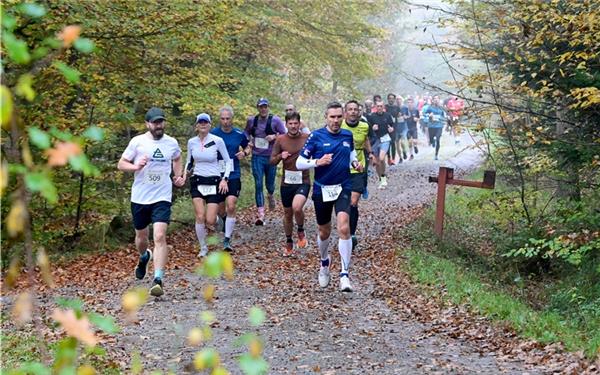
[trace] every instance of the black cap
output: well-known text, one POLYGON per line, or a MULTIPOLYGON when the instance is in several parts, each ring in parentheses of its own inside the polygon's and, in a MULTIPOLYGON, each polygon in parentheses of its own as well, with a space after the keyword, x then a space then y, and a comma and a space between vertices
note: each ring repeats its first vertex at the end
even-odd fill
POLYGON ((155 107, 151 107, 147 112, 145 116, 145 121, 149 122, 153 122, 159 119, 166 120, 165 114, 163 110, 159 108, 155 107))

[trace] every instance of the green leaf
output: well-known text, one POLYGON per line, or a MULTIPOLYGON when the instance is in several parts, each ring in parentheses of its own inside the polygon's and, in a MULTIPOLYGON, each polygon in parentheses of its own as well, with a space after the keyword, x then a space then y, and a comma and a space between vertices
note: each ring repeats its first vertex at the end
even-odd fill
POLYGON ((5 12, 2 12, 2 17, 1 22, 3 27, 8 31, 13 31, 16 26, 17 22, 15 18, 11 15, 5 12))
POLYGON ((73 135, 68 132, 65 132, 60 130, 55 127, 52 127, 49 132, 54 137, 59 139, 63 141, 70 141, 73 139, 73 135))
POLYGON ((86 175, 97 175, 99 172, 97 168, 91 164, 89 160, 85 154, 78 155, 69 157, 69 163, 72 169, 76 171, 82 172, 86 175))
POLYGON ((16 38, 13 34, 9 33, 4 33, 3 38, 4 46, 8 55, 11 60, 18 64, 26 64, 30 62, 31 58, 27 44, 23 41, 16 38))
POLYGON ((10 374, 17 374, 21 375, 21 374, 44 375, 50 375, 51 373, 50 369, 41 363, 37 362, 29 362, 20 366, 17 370, 13 370, 8 373, 10 374))
POLYGON ((99 328, 106 333, 110 334, 114 334, 119 332, 119 327, 116 325, 114 317, 110 316, 103 316, 97 313, 89 313, 88 316, 90 322, 95 325, 99 328))
POLYGON ((44 57, 49 53, 50 49, 47 47, 39 47, 35 49, 34 49, 32 53, 32 57, 34 60, 38 60, 44 57))
POLYGON ((216 317, 214 313, 210 311, 202 311, 200 315, 202 321, 207 324, 210 324, 216 321, 216 317))
POLYGON ((2 85, 0 87, 0 125, 5 129, 10 129, 10 121, 12 116, 13 106, 13 102, 12 95, 9 89, 6 86, 2 85))
POLYGON ((96 141, 100 141, 103 139, 104 135, 104 131, 103 129, 96 126, 92 126, 90 127, 84 131, 83 136, 91 140, 96 141))
POLYGON ((79 312, 83 311, 84 303, 81 299, 77 298, 71 298, 59 297, 57 298, 56 299, 56 304, 60 307, 62 307, 66 309, 71 309, 75 311, 75 312, 79 312))
POLYGON ((48 149, 51 145, 51 139, 49 135, 44 131, 36 127, 29 127, 28 130, 30 139, 33 144, 40 149, 44 150, 48 149))
POLYGON ((58 199, 57 191, 49 175, 44 172, 33 172, 25 174, 25 182, 28 189, 32 192, 38 192, 51 203, 56 203, 58 199))
POLYGON ((19 6, 19 10, 23 13, 32 18, 38 18, 44 16, 46 13, 46 9, 42 6, 38 4, 32 3, 24 3, 19 6))
POLYGON ((266 374, 269 367, 267 362, 261 357, 256 358, 247 353, 244 354, 239 357, 239 365, 241 370, 247 375, 255 375, 266 374))
POLYGON ((20 76, 17 82, 17 86, 15 88, 15 92, 20 96, 24 98, 29 102, 35 99, 35 92, 31 86, 33 83, 33 74, 25 73, 20 76))
POLYGON ((250 322, 250 324, 254 326, 258 326, 262 324, 265 320, 266 316, 263 310, 256 306, 252 306, 249 311, 248 318, 250 322))
POLYGON ((221 252, 213 252, 208 255, 202 265, 201 272, 202 275, 212 278, 217 278, 221 276, 223 271, 222 267, 221 258, 222 255, 221 252))
POLYGON ((79 38, 77 39, 76 39, 73 45, 79 51, 83 53, 90 53, 94 51, 95 49, 95 45, 93 41, 87 38, 79 38))
POLYGON ((68 82, 73 83, 78 83, 80 80, 81 73, 76 69, 71 67, 60 61, 55 61, 54 65, 63 75, 67 80, 68 82))
POLYGON ((62 45, 62 41, 54 37, 48 37, 43 40, 42 44, 54 49, 57 49, 61 47, 62 45))

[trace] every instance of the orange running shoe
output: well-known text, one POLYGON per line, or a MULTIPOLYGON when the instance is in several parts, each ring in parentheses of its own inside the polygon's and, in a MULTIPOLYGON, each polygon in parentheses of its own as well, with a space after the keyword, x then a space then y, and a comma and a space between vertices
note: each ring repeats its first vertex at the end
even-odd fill
POLYGON ((302 249, 307 247, 307 241, 304 232, 298 232, 298 239, 296 243, 296 245, 297 247, 302 249))
POLYGON ((285 257, 289 257, 293 255, 294 254, 293 247, 293 243, 286 242, 286 244, 283 251, 283 256, 285 257))

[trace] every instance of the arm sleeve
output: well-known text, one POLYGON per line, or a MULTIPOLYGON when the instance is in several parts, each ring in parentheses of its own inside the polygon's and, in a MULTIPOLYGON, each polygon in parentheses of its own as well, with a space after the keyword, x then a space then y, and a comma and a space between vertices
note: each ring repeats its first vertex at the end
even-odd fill
POLYGON ((351 169, 353 167, 352 164, 354 161, 358 161, 357 156, 356 150, 352 149, 351 153, 350 154, 350 165, 351 169))
POLYGON ((317 167, 316 166, 316 160, 314 159, 307 159, 301 155, 297 158, 296 163, 296 168, 299 170, 305 170, 309 169, 317 167))
POLYGON ((229 178, 229 176, 231 172, 231 159, 228 152, 224 142, 221 138, 217 141, 218 151, 221 155, 224 161, 225 165, 225 169, 223 177, 229 178))

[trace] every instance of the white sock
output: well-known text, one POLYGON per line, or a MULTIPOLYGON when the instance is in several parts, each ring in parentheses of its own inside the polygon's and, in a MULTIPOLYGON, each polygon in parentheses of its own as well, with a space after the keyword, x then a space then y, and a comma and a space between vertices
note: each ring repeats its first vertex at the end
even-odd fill
POLYGON ((317 235, 317 242, 321 258, 321 260, 325 260, 329 259, 328 246, 329 246, 330 238, 324 239, 326 240, 321 240, 320 235, 317 235))
POLYGON ((349 269, 351 259, 352 247, 352 240, 350 239, 345 240, 339 239, 338 247, 341 259, 341 274, 347 274, 349 269))
POLYGON ((236 218, 234 218, 226 217, 225 222, 225 237, 230 238, 231 238, 234 228, 236 222, 236 218))
POLYGON ((198 240, 201 246, 202 247, 206 246, 205 237, 206 237, 206 233, 205 224, 200 224, 196 223, 195 226, 195 228, 198 240))

